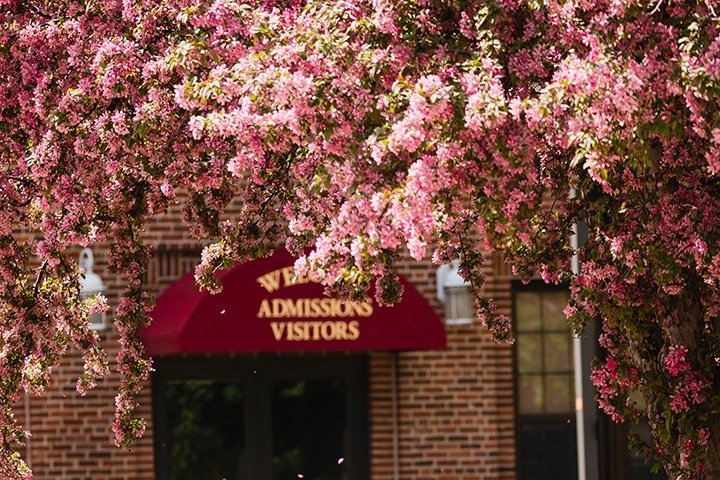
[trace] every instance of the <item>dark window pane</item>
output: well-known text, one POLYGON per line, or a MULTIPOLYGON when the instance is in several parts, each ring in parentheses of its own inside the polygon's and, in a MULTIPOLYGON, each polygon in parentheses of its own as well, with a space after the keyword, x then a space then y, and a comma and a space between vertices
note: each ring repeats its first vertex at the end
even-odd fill
POLYGON ((544 326, 544 330, 568 331, 567 321, 563 311, 568 301, 569 295, 566 291, 550 291, 542 293, 542 306, 544 326))
POLYGON ((341 480, 345 478, 343 474, 347 466, 345 462, 347 426, 346 397, 345 384, 341 379, 316 379, 278 382, 272 390, 272 421, 273 441, 272 476, 273 480, 341 480))
POLYGON ((543 389, 542 376, 536 375, 524 375, 519 377, 519 390, 518 394, 519 398, 518 407, 520 414, 538 414, 543 412, 543 389))
POLYGON ((518 480, 577 480, 576 436, 575 423, 572 419, 556 418, 544 420, 518 420, 519 440, 518 458, 520 475, 518 480))
POLYGON ((240 480, 247 479, 245 460, 244 389, 241 382, 202 381, 175 381, 166 383, 165 402, 167 406, 168 448, 170 475, 170 480, 196 480, 200 478, 210 480, 240 480))
POLYGON ((517 362, 517 369, 519 373, 541 372, 543 368, 542 363, 542 344, 543 338, 541 334, 524 334, 517 336, 516 342, 517 362))
MULTIPOLYGON (((573 370, 571 347, 571 338, 567 331, 560 333, 549 333, 544 336, 544 350, 545 360, 544 367, 546 372, 567 372, 573 370)), ((517 353, 520 355, 520 351, 517 353)))
POLYGON ((570 414, 574 412, 574 379, 572 375, 568 374, 554 374, 545 376, 546 400, 545 404, 546 408, 545 413, 562 414, 570 414))
POLYGON ((569 480, 577 478, 577 452, 576 431, 575 422, 569 419, 545 423, 545 453, 546 457, 545 474, 545 478, 549 480, 569 480))
POLYGON ((545 442, 543 429, 537 424, 531 423, 523 426, 518 424, 519 430, 519 459, 521 470, 521 478, 524 480, 540 480, 544 479, 545 442))
POLYGON ((514 301, 515 327, 518 332, 537 330, 541 329, 541 311, 540 294, 537 292, 519 292, 515 294, 514 301))

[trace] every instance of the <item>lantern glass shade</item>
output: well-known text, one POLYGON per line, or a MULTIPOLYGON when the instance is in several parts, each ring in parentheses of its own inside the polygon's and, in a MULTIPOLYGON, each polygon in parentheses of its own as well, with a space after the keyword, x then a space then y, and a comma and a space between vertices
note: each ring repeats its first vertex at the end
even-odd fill
MULTIPOLYGON (((107 326, 106 312, 96 312, 91 314, 88 318, 90 328, 94 330, 105 330, 107 326)), ((93 298, 98 295, 105 292, 99 291, 82 291, 80 294, 80 298, 84 301, 93 298)))
POLYGON ((445 320, 448 325, 467 325, 473 323, 474 313, 474 304, 471 290, 468 286, 464 286, 445 287, 445 320))
MULTIPOLYGON (((85 269, 84 275, 80 277, 80 298, 84 301, 104 293, 105 287, 101 278, 93 271, 94 263, 94 258, 92 252, 88 247, 81 251, 79 259, 79 266, 85 269)), ((94 330, 103 330, 107 328, 107 321, 105 312, 94 312, 89 318, 90 328, 94 330)))
POLYGON ((459 265, 457 261, 443 265, 439 267, 436 275, 437 287, 437 296, 440 302, 444 304, 445 316, 445 321, 447 325, 465 325, 472 324, 475 316, 474 309, 474 298, 471 284, 461 277, 459 270, 459 265))

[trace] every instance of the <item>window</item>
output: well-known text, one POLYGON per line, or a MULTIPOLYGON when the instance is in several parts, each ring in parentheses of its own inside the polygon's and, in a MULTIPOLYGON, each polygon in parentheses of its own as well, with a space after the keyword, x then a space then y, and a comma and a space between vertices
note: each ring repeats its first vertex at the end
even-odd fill
POLYGON ((366 401, 365 396, 366 379, 363 358, 325 357, 321 359, 297 358, 282 361, 198 359, 158 359, 153 379, 156 463, 157 478, 161 480, 282 480, 302 478, 306 480, 363 480, 368 478, 366 401))
POLYGON ((513 306, 516 341, 515 347, 518 471, 520 480, 577 480, 577 454, 574 399, 573 342, 563 311, 569 297, 568 291, 535 284, 515 288, 513 298, 513 306))

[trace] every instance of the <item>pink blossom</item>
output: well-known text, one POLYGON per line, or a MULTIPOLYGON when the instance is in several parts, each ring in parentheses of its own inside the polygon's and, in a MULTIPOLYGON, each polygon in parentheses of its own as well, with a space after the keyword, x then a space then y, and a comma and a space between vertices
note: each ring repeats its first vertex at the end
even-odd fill
MULTIPOLYGON (((144 291, 151 249, 143 242, 154 221, 178 203, 191 236, 216 241, 205 248, 195 274, 202 287, 214 292, 222 288, 214 272, 283 244, 304 257, 297 270, 327 284, 356 271, 364 289, 378 276, 378 297, 390 301, 399 296, 393 263, 401 251, 421 260, 435 243, 435 262, 461 257, 479 295, 488 266, 481 252, 496 252, 521 279, 571 280, 572 302, 566 312, 579 329, 587 321, 600 321, 607 358, 593 373, 601 407, 616 420, 640 415, 628 400, 639 388, 660 411, 657 419, 682 413, 684 431, 670 434, 694 439, 714 404, 713 321, 720 310, 720 200, 717 193, 720 149, 716 94, 720 75, 720 42, 706 2, 657 2, 657 13, 636 2, 545 1, 539 9, 524 2, 401 2, 388 0, 286 1, 133 2, 115 1, 43 3, 44 14, 20 7, 20 1, 4 0, 1 22, 0 83, 1 168, 0 173, 0 311, 13 313, 1 332, 0 371, 9 371, 6 398, 0 402, 0 423, 10 445, 22 436, 12 418, 12 403, 24 389, 41 392, 68 345, 78 347, 85 360, 78 391, 91 387, 107 368, 98 337, 87 330, 86 317, 92 307, 77 300, 73 250, 97 242, 109 242, 109 266, 123 276, 126 291, 113 312, 121 341, 117 367, 122 378, 114 427, 117 443, 128 443, 145 429, 134 413, 139 387, 151 368, 137 339, 151 305, 144 291), (578 217, 588 223, 588 243, 576 249, 569 243, 578 217), (575 254, 580 260, 580 274, 569 268, 575 254), (678 330, 695 342, 679 346, 678 330), (17 342, 19 331, 33 341, 17 342)), ((478 319, 500 340, 512 342, 512 321, 486 298, 477 302, 478 319)), ((691 479, 703 465, 691 454, 682 474, 691 479)), ((0 456, 0 474, 13 467, 7 454, 0 456)), ((679 455, 659 437, 659 447, 667 457, 679 455)))
POLYGON ((682 373, 687 371, 691 368, 686 356, 689 350, 684 346, 672 345, 668 348, 668 352, 665 358, 665 369, 674 377, 676 377, 682 373))

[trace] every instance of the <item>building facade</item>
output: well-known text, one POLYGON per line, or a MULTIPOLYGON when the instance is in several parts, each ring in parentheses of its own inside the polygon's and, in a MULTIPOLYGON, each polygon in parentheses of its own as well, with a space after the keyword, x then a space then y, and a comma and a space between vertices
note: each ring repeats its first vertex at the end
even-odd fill
MULTIPOLYGON (((292 480, 478 480, 577 480, 573 346, 562 312, 567 290, 534 284, 518 284, 498 257, 488 256, 486 294, 494 299, 502 313, 514 316, 518 342, 513 346, 496 343, 480 324, 444 325, 442 305, 437 300, 434 264, 404 259, 397 269, 406 282, 406 295, 397 309, 387 309, 368 302, 344 303, 323 299, 320 286, 282 276, 292 261, 283 254, 234 268, 224 277, 225 289, 217 298, 199 293, 187 276, 197 263, 203 245, 188 237, 179 220, 179 211, 172 211, 147 231, 145 237, 156 246, 146 285, 158 298, 154 324, 143 334, 148 348, 154 355, 154 372, 141 397, 140 415, 148 421, 145 436, 130 450, 115 448, 110 429, 119 377, 112 373, 83 398, 75 392, 75 382, 83 367, 79 357, 70 355, 63 363, 44 397, 26 397, 16 414, 33 434, 23 452, 38 480, 292 480)), ((605 479, 653 479, 642 462, 627 453, 625 432, 600 421, 592 435, 602 451, 598 477, 605 479)), ((104 269, 107 251, 100 245, 95 248, 96 272, 103 276, 111 304, 116 302, 123 283, 104 269)), ((117 335, 111 327, 100 334, 112 361, 117 351, 117 335)))

